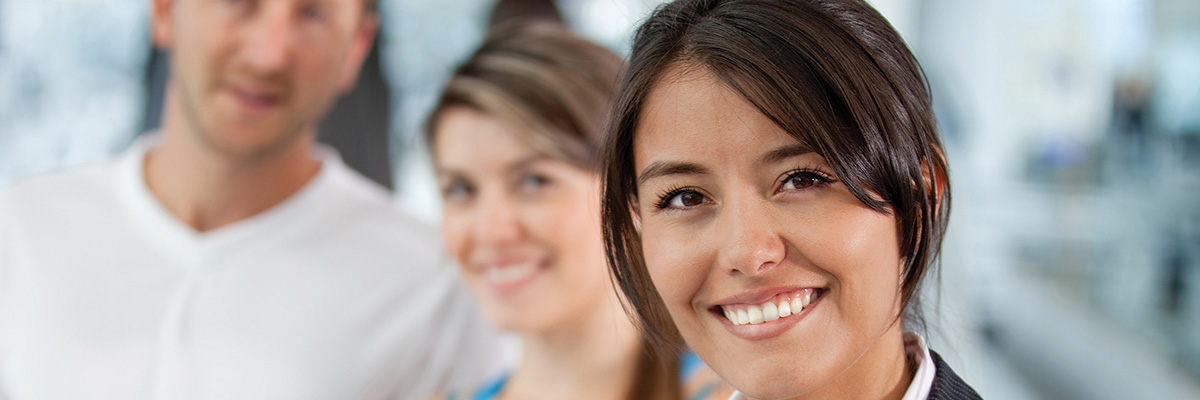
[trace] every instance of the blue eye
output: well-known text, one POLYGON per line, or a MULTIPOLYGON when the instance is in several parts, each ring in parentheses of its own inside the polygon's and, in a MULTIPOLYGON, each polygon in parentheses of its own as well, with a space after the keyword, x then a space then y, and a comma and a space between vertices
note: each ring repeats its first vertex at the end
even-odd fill
POLYGON ((229 6, 240 9, 245 9, 251 5, 252 0, 224 0, 224 3, 229 6))
POLYGON ((550 180, 544 176, 533 173, 527 173, 522 175, 519 181, 519 187, 523 193, 530 193, 534 192, 550 183, 550 180))
POLYGON ((450 202, 462 202, 468 200, 473 195, 475 190, 473 186, 469 183, 460 179, 451 182, 444 187, 442 192, 444 200, 450 202))
POLYGON ((833 182, 831 178, 817 171, 809 170, 796 170, 788 173, 783 181, 780 190, 802 190, 833 182))
POLYGON ((315 21, 319 21, 324 19, 326 14, 324 8, 318 5, 309 4, 311 5, 305 5, 301 10, 301 16, 306 20, 315 21))

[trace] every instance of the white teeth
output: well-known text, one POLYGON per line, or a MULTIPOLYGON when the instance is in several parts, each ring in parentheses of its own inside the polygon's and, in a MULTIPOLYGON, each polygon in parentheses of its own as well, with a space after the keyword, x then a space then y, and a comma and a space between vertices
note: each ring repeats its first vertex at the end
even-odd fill
POLYGON ((810 290, 801 295, 797 295, 789 301, 785 299, 778 302, 769 302, 758 305, 750 305, 736 310, 732 307, 721 307, 725 317, 734 325, 758 324, 777 320, 781 318, 801 313, 816 297, 816 291, 810 290))
POLYGON ((527 278, 536 272, 536 267, 532 264, 524 264, 524 265, 504 267, 496 267, 486 268, 482 275, 483 280, 496 284, 503 284, 520 281, 527 278))
POLYGON ((764 304, 762 308, 762 312, 764 321, 767 322, 773 321, 779 319, 780 316, 777 308, 775 304, 770 302, 764 304))
POLYGON ((791 315, 791 311, 790 302, 785 300, 780 302, 778 306, 778 313, 779 317, 786 317, 791 315))
POLYGON ((749 317, 749 322, 752 324, 758 324, 764 322, 762 310, 759 306, 752 305, 747 308, 747 313, 749 317))

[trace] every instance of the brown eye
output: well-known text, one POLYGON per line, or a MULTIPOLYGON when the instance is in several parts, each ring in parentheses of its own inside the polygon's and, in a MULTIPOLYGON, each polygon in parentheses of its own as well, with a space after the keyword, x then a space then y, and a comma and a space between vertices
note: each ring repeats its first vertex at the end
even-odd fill
POLYGON ((787 176, 783 182, 782 190, 798 190, 807 189, 822 184, 832 182, 829 178, 812 171, 796 171, 787 176))
POLYGON ((704 195, 692 190, 684 189, 673 191, 662 197, 659 203, 659 208, 686 208, 700 205, 704 203, 705 199, 704 195))

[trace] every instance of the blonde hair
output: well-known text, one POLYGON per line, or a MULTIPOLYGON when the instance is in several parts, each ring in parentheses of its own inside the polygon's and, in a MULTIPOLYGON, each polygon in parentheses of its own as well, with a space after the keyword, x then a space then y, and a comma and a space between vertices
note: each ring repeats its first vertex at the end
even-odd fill
POLYGON ((456 69, 426 124, 426 140, 432 148, 437 125, 442 114, 450 107, 463 106, 500 119, 517 127, 521 139, 535 149, 550 156, 589 170, 597 168, 608 113, 616 91, 623 62, 617 55, 605 48, 579 37, 556 23, 503 24, 492 30, 483 44, 467 61, 456 69))

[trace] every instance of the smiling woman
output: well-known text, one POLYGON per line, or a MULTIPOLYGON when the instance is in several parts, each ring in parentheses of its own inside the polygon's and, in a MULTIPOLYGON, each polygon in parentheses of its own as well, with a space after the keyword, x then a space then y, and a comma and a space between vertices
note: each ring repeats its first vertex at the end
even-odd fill
POLYGON ((443 201, 443 236, 484 313, 501 329, 517 333, 522 339, 521 359, 517 369, 457 398, 486 399, 724 399, 732 391, 692 355, 655 354, 624 312, 606 270, 600 218, 598 159, 607 115, 623 63, 615 54, 568 32, 557 24, 527 24, 503 26, 494 30, 475 54, 456 70, 429 120, 428 134, 443 201))
POLYGON ((947 169, 921 69, 901 39, 883 17, 862 1, 678 0, 658 9, 638 31, 627 73, 615 107, 603 160, 605 237, 611 269, 644 328, 662 350, 672 351, 686 344, 747 399, 820 398, 907 399, 978 397, 924 344, 918 295, 923 279, 936 261, 950 205, 947 169))

